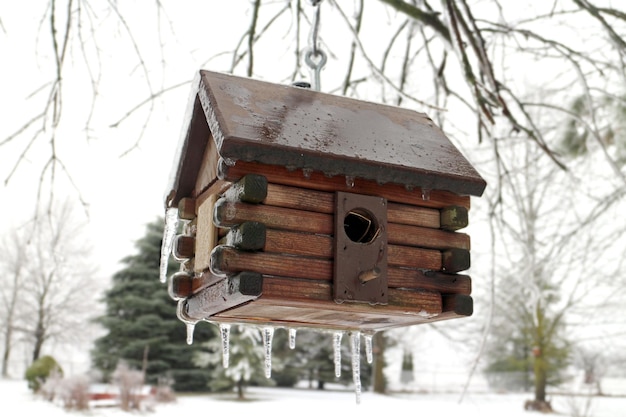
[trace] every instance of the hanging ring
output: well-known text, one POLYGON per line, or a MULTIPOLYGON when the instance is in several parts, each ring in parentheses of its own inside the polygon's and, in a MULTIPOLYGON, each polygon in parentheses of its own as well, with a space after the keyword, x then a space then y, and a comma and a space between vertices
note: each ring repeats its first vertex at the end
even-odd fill
POLYGON ((327 57, 326 53, 319 49, 316 51, 312 48, 308 48, 305 52, 304 58, 307 65, 313 70, 319 71, 323 68, 327 61, 327 57), (317 62, 314 61, 314 58, 317 58, 317 62))

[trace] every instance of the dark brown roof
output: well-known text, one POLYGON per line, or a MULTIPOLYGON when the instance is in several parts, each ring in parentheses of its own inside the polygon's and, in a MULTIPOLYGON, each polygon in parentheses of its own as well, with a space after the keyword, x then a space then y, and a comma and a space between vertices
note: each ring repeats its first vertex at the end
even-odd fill
POLYGON ((288 167, 321 171, 330 176, 338 175, 421 188, 445 190, 464 195, 481 196, 487 183, 427 115, 408 109, 378 104, 287 85, 281 85, 202 70, 195 79, 190 102, 191 106, 174 164, 167 195, 171 205, 187 195, 193 188, 210 130, 221 158, 232 161, 243 160, 288 167))

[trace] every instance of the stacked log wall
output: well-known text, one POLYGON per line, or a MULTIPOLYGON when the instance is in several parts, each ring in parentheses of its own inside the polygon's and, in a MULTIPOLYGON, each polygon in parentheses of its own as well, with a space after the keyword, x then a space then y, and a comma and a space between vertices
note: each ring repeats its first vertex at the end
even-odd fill
MULTIPOLYGON (((381 329, 467 316, 472 314, 471 281, 469 276, 457 273, 469 268, 470 239, 468 235, 458 231, 466 225, 470 198, 434 189, 427 195, 418 189, 412 191, 397 185, 381 185, 357 179, 351 184, 316 173, 305 173, 281 167, 260 166, 254 163, 238 162, 234 165, 219 164, 219 186, 208 187, 196 200, 197 232, 208 224, 214 236, 196 243, 196 249, 202 251, 182 264, 188 276, 179 279, 179 298, 189 298, 191 308, 200 306, 207 311, 207 305, 198 301, 207 290, 223 279, 231 279, 243 273, 252 273, 262 277, 255 284, 261 285, 259 294, 242 300, 239 296, 236 305, 222 304, 223 311, 211 311, 215 320, 240 322, 269 320, 277 324, 341 328, 381 329), (388 265, 389 300, 387 305, 370 305, 366 303, 335 303, 332 292, 333 268, 334 200, 337 189, 353 193, 382 196, 387 199, 388 265), (266 194, 262 200, 249 201, 240 182, 245 177, 256 178, 260 176, 267 181, 266 194)), ((193 317, 204 315, 206 311, 191 311, 193 317)))

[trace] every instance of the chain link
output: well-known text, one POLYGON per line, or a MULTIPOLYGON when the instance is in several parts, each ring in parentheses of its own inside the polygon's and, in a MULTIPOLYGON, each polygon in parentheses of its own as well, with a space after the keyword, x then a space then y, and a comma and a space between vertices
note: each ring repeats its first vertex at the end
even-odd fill
POLYGON ((318 41, 320 21, 320 6, 321 0, 311 0, 310 3, 315 8, 313 18, 309 41, 309 47, 304 52, 304 60, 311 70, 313 79, 312 86, 314 90, 320 91, 321 86, 320 79, 320 74, 322 69, 326 63, 327 59, 326 53, 319 48, 318 41))

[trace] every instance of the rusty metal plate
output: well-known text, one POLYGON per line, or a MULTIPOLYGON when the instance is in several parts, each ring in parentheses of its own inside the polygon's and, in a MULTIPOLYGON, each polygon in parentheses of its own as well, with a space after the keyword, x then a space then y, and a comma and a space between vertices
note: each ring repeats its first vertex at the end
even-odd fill
POLYGON ((387 204, 385 198, 341 192, 336 192, 336 200, 334 242, 334 270, 333 297, 336 302, 340 303, 345 301, 356 302, 366 302, 372 304, 387 304, 388 298, 387 259, 387 204))

